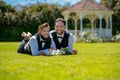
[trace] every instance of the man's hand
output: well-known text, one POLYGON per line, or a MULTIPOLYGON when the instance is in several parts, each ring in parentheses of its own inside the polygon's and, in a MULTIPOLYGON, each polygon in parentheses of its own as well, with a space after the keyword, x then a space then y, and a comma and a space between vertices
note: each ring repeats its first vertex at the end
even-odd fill
POLYGON ((49 50, 53 50, 52 51, 57 49, 53 48, 49 48, 49 50))
POLYGON ((39 55, 46 55, 45 52, 40 52, 39 55))
POLYGON ((72 53, 73 55, 77 55, 77 50, 73 50, 72 53))

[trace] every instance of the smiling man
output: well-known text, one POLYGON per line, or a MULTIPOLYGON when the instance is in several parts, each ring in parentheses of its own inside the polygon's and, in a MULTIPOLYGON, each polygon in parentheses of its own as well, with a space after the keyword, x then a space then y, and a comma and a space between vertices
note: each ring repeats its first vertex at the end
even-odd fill
POLYGON ((58 18, 57 20, 56 18, 55 25, 55 30, 51 31, 51 35, 55 44, 57 49, 62 50, 60 49, 65 49, 66 50, 67 48, 68 52, 68 53, 65 54, 77 54, 77 50, 73 50, 73 45, 74 39, 72 33, 71 33, 67 31, 66 32, 66 28, 65 24, 66 26, 66 21, 62 18, 58 18))
POLYGON ((22 36, 26 38, 21 42, 21 43, 17 51, 19 53, 29 54, 34 56, 43 55, 51 55, 53 54, 49 53, 49 50, 53 50, 56 49, 53 39, 50 37, 50 28, 48 23, 44 23, 40 25, 39 24, 38 31, 35 35, 32 36, 32 37, 28 35, 29 36, 22 36))

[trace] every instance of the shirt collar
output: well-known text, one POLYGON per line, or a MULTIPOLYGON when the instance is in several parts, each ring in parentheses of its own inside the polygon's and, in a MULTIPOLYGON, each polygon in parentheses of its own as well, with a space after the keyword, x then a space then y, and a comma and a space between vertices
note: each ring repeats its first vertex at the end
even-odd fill
POLYGON ((39 35, 40 39, 40 41, 46 41, 42 39, 41 35, 39 35))
POLYGON ((57 36, 62 37, 64 37, 64 33, 63 31, 62 35, 58 35, 57 33, 57 36))

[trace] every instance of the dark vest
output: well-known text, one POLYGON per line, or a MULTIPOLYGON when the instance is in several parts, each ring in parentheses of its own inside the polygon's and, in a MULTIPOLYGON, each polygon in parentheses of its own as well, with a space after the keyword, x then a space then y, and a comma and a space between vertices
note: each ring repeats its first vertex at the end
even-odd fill
POLYGON ((35 35, 37 40, 38 46, 38 50, 42 50, 50 48, 51 44, 51 38, 49 37, 48 39, 44 41, 45 43, 44 47, 42 49, 42 45, 43 41, 40 41, 40 39, 39 34, 37 34, 35 35))
POLYGON ((57 33, 56 32, 52 32, 51 34, 55 43, 57 49, 65 48, 69 46, 68 45, 69 33, 64 32, 64 36, 60 44, 57 37, 57 33))

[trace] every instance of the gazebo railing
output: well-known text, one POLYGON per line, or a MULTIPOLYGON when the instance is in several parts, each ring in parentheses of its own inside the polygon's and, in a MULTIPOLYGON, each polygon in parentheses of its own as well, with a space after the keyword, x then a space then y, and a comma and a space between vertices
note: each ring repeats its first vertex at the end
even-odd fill
MULTIPOLYGON (((90 28, 83 28, 82 32, 83 32, 96 33, 97 35, 104 38, 107 37, 112 37, 112 36, 111 32, 112 34, 111 29, 102 28, 102 32, 100 34, 100 29, 98 28, 94 28, 93 30, 90 28)), ((69 30, 74 36, 75 32, 74 30, 73 30, 69 30)), ((77 36, 80 36, 80 30, 77 30, 77 36)))

